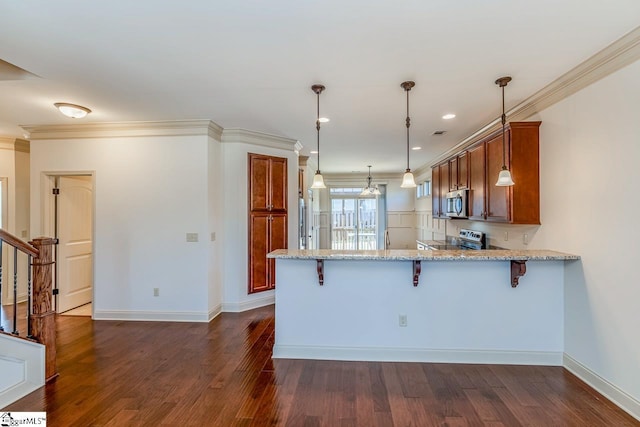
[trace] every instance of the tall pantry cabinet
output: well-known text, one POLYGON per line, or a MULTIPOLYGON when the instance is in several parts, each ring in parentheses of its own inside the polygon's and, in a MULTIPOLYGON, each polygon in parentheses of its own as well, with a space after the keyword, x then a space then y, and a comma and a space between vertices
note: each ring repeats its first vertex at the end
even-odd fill
POLYGON ((275 288, 275 260, 266 258, 267 254, 275 249, 287 249, 287 159, 278 157, 248 153, 248 208, 249 212, 248 243, 249 254, 248 261, 248 293, 254 293, 269 290, 275 288))

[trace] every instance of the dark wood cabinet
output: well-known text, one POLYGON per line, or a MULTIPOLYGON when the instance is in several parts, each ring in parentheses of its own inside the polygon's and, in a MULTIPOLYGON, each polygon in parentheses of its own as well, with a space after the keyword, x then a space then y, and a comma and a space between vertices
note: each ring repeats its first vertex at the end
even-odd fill
POLYGON ((253 293, 273 289, 275 285, 275 260, 267 259, 266 255, 273 250, 287 248, 287 159, 257 154, 249 153, 248 158, 248 176, 249 234, 248 238, 249 256, 249 263, 248 292, 253 293))
POLYGON ((447 218, 446 213, 446 193, 450 191, 450 166, 448 161, 432 168, 432 214, 434 218, 447 218))
POLYGON ((457 189, 468 189, 468 182, 469 178, 468 173, 468 167, 469 157, 466 151, 457 156, 457 189))
POLYGON ((438 165, 432 168, 431 192, 432 190, 432 217, 436 218, 440 217, 441 200, 440 187, 440 169, 438 165))
POLYGON ((495 186, 503 161, 502 129, 489 135, 468 148, 466 152, 459 153, 445 162, 433 167, 432 173, 439 176, 440 192, 436 203, 435 188, 436 184, 432 177, 434 195, 433 210, 436 218, 436 205, 439 206, 440 217, 443 217, 445 198, 442 188, 465 188, 465 179, 469 194, 468 206, 469 212, 469 219, 517 224, 540 224, 539 179, 539 127, 542 122, 512 122, 507 125, 505 136, 505 163, 511 172, 515 185, 510 187, 501 187, 495 186), (444 181, 450 177, 451 181, 444 181))
POLYGON ((453 191, 461 189, 468 189, 468 156, 466 151, 450 159, 449 162, 449 175, 450 179, 449 186, 449 191, 453 191))
POLYGON ((468 173, 469 177, 468 210, 470 220, 485 220, 485 208, 486 164, 485 144, 481 143, 474 146, 468 150, 469 169, 468 173))
MULTIPOLYGON (((503 149, 502 138, 502 131, 498 135, 486 141, 486 173, 487 177, 486 190, 486 218, 488 221, 505 222, 510 222, 509 198, 510 194, 509 187, 500 186, 496 186, 495 183, 502 168, 503 149)), ((507 150, 506 167, 510 167, 508 159, 508 138, 505 138, 505 143, 507 150)))

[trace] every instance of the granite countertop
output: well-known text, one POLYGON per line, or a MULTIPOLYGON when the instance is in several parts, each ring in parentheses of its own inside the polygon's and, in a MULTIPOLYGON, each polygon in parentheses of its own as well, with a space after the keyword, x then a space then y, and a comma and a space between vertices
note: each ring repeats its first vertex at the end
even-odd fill
POLYGON ((529 260, 540 261, 579 260, 580 256, 549 250, 516 250, 498 249, 476 250, 355 250, 297 250, 279 249, 268 254, 267 258, 282 259, 321 260, 373 260, 404 261, 423 260, 444 261, 477 260, 516 260, 525 261, 529 260))

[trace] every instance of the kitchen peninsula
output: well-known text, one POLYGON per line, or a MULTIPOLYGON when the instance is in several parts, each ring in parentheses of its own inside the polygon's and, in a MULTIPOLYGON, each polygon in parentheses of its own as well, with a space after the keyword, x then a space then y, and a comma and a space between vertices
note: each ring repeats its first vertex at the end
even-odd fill
POLYGON ((564 319, 564 266, 581 259, 577 256, 548 250, 390 250, 368 251, 302 250, 282 250, 269 253, 268 257, 276 259, 276 325, 273 357, 345 360, 448 362, 562 365, 564 319))

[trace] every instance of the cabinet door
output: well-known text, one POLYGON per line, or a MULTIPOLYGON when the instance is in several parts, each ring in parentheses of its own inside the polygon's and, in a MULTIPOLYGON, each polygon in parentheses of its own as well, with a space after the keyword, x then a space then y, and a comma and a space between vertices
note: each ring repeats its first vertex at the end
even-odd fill
POLYGON ((287 158, 271 157, 270 160, 270 199, 269 203, 271 206, 271 211, 277 211, 281 212, 287 210, 287 158))
POLYGON ((457 157, 452 159, 449 162, 449 174, 450 176, 449 191, 453 191, 458 189, 458 159, 457 157))
POLYGON ((440 213, 440 217, 445 218, 446 216, 447 208, 446 204, 447 204, 446 194, 449 190, 450 186, 450 168, 448 162, 440 165, 440 207, 439 211, 440 213))
POLYGON ((253 154, 249 154, 249 166, 248 170, 249 182, 249 207, 250 211, 266 211, 269 203, 270 171, 270 160, 268 156, 253 154))
MULTIPOLYGON (((503 161, 503 151, 502 134, 498 134, 496 137, 491 139, 486 142, 487 170, 486 186, 487 192, 487 214, 487 220, 502 222, 507 222, 510 220, 509 215, 509 191, 510 187, 495 186, 500 170, 501 172, 503 161)), ((505 158, 506 166, 509 167, 509 151, 508 153, 509 142, 507 133, 505 140, 506 149, 507 149, 505 158)))
POLYGON ((268 279, 269 271, 268 261, 266 256, 269 251, 269 241, 270 215, 263 213, 254 213, 250 215, 250 227, 249 234, 250 238, 249 247, 249 293, 253 293, 270 289, 270 284, 268 279))
POLYGON ((458 155, 457 162, 457 189, 467 189, 468 187, 468 156, 467 152, 458 155))
MULTIPOLYGON (((269 232, 270 236, 270 243, 269 252, 278 249, 287 249, 287 216, 283 214, 274 214, 270 216, 270 228, 269 232)), ((268 259, 269 268, 268 277, 268 283, 269 289, 275 288, 276 279, 275 268, 275 259, 268 259)))
POLYGON ((469 198, 468 203, 469 219, 481 220, 485 220, 485 171, 486 165, 485 144, 482 143, 468 150, 469 180, 469 198))
POLYGON ((432 179, 431 183, 432 197, 432 215, 435 219, 440 216, 440 208, 441 204, 440 199, 440 170, 439 166, 432 167, 432 179))

